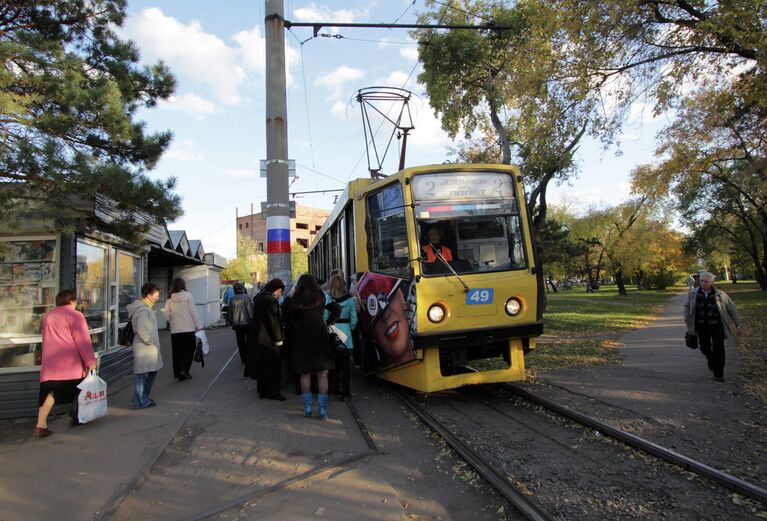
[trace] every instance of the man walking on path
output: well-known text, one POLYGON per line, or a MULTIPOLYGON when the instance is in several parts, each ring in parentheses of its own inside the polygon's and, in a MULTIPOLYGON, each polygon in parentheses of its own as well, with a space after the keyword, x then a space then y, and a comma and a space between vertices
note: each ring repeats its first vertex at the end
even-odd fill
POLYGON ((688 333, 697 335, 701 352, 707 357, 708 367, 713 372, 715 381, 724 382, 725 353, 724 340, 732 338, 741 334, 741 320, 735 305, 726 293, 714 287, 714 275, 709 272, 701 272, 700 277, 700 287, 689 292, 688 297, 684 305, 684 318, 688 333))

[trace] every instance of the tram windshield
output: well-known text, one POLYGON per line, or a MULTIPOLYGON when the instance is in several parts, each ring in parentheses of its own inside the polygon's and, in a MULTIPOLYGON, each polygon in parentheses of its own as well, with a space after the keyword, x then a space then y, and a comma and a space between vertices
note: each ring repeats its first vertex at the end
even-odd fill
POLYGON ((516 201, 513 180, 509 174, 494 172, 446 173, 414 176, 412 184, 415 211, 421 248, 420 255, 423 275, 440 275, 455 272, 461 274, 523 269, 527 268, 520 213, 516 201))

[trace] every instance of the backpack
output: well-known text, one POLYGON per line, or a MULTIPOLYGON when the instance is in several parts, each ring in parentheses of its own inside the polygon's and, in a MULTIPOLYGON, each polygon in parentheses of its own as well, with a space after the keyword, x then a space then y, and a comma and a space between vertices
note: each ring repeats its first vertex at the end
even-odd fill
POLYGON ((118 344, 124 346, 128 346, 132 345, 134 338, 134 332, 132 324, 132 317, 129 317, 128 323, 122 328, 118 329, 118 344))

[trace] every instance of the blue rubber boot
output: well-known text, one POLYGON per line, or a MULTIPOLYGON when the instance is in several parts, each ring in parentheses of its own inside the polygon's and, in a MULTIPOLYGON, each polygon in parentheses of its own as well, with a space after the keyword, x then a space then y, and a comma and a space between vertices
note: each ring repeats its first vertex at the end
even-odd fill
POLYGON ((304 409, 304 416, 309 419, 312 415, 312 398, 313 396, 311 392, 307 392, 302 394, 304 409))
POLYGON ((328 394, 318 394, 319 410, 319 419, 323 420, 327 418, 328 394))

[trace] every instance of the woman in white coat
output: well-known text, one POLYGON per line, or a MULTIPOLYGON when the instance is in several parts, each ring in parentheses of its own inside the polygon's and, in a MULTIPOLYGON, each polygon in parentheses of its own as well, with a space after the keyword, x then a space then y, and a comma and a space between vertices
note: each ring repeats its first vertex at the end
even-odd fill
POLYGON ((191 379, 189 372, 192 364, 196 343, 195 332, 202 329, 202 325, 197 313, 193 297, 186 289, 185 281, 181 278, 176 278, 172 281, 169 297, 163 312, 165 319, 169 321, 171 333, 173 369, 174 377, 181 381, 191 379))
POLYGON ((142 286, 141 291, 142 299, 135 301, 127 307, 134 333, 133 345, 134 355, 134 377, 135 389, 133 402, 136 408, 143 409, 157 405, 149 396, 158 371, 163 367, 158 330, 157 320, 153 308, 160 296, 160 289, 153 283, 149 282, 142 286))

